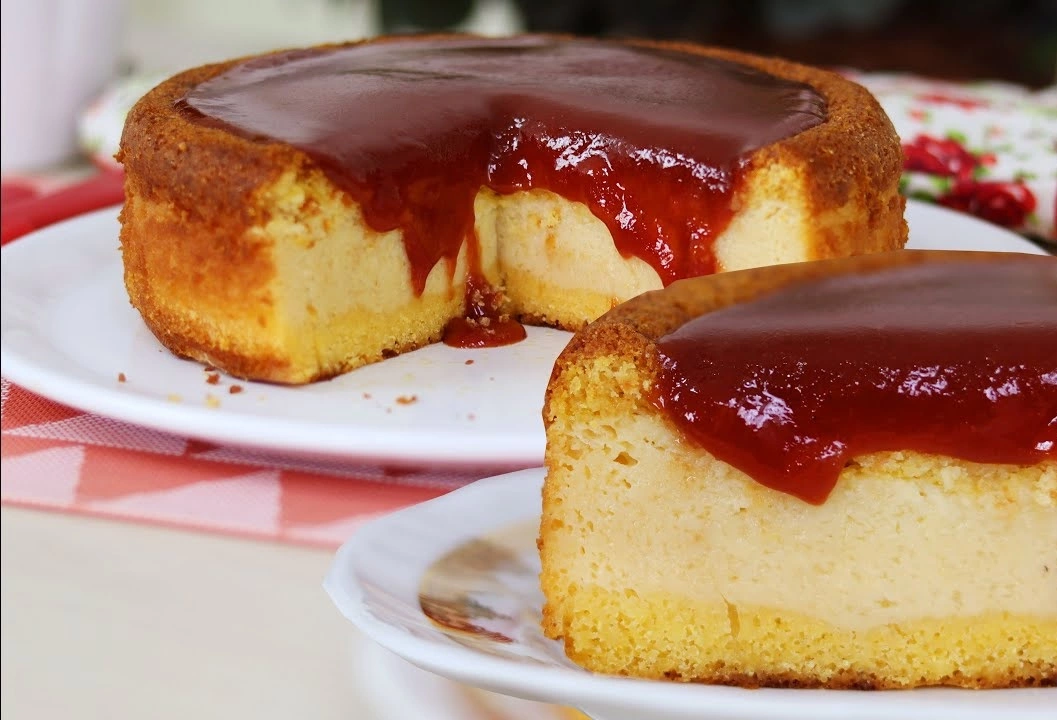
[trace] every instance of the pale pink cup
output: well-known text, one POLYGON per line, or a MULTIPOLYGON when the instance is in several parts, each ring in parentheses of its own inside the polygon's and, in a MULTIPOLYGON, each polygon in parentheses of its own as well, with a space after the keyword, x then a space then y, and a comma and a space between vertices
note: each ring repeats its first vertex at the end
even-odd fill
POLYGON ((121 46, 125 0, 2 0, 0 23, 0 168, 4 172, 41 169, 64 163, 75 157, 77 120, 80 112, 114 76, 121 46))

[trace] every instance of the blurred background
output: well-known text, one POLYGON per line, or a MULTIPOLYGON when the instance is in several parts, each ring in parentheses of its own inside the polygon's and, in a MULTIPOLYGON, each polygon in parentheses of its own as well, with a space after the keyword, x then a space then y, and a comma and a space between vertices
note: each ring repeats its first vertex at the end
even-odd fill
MULTIPOLYGON (((269 0, 3 0, 2 39, 3 145, 0 156, 4 172, 51 167, 72 157, 78 145, 74 127, 84 110, 105 89, 124 84, 121 97, 109 101, 120 110, 162 77, 195 65, 278 48, 357 39, 378 34, 452 30, 497 35, 521 32, 559 32, 590 36, 688 39, 842 69, 906 72, 933 79, 1002 81, 1033 90, 1053 85, 1057 76, 1057 0, 649 0, 269 0)), ((117 141, 111 112, 108 127, 87 129, 108 157, 117 141)))
POLYGON ((907 71, 947 79, 993 79, 1040 87, 1054 82, 1057 65, 1057 2, 1051 0, 653 0, 334 0, 129 0, 125 61, 144 69, 166 69, 278 46, 361 37, 382 32, 452 29, 498 34, 520 31, 554 31, 590 35, 680 38, 779 55, 813 64, 850 66, 865 70, 907 71))

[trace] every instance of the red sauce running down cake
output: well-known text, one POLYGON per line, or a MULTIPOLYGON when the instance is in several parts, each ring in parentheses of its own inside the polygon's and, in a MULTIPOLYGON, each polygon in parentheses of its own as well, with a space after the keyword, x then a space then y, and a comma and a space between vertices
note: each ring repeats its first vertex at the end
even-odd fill
POLYGON ((553 38, 416 37, 282 52, 197 68, 173 77, 146 95, 128 116, 119 155, 127 176, 121 238, 128 296, 155 335, 173 352, 212 364, 238 376, 303 384, 442 339, 454 344, 497 344, 521 337, 516 319, 575 330, 626 299, 684 278, 718 271, 898 249, 907 238, 899 187, 900 147, 887 117, 866 90, 834 74, 782 61, 685 44, 625 43, 553 38))
POLYGON ((540 540, 545 632, 564 641, 569 657, 591 670, 645 677, 753 686, 857 688, 1053 686, 1057 681, 1057 259, 1025 254, 903 252, 755 269, 685 280, 631 300, 578 333, 556 363, 546 399, 547 451, 540 540))

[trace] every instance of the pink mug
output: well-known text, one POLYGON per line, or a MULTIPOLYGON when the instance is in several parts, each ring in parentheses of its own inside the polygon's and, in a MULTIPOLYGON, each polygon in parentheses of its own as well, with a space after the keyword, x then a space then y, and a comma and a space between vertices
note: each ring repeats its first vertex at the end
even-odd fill
POLYGON ((64 163, 74 157, 77 147, 76 131, 78 115, 114 76, 120 51, 125 0, 3 0, 0 24, 0 108, 0 168, 5 172, 40 169, 64 163))

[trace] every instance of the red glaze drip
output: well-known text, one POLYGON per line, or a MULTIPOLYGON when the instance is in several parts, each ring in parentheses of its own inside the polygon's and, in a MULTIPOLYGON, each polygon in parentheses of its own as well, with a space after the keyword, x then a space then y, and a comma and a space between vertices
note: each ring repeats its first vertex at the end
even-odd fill
MULTIPOLYGON (((523 325, 507 313, 502 312, 503 298, 478 274, 471 272, 467 280, 466 291, 465 316, 451 320, 445 329, 443 342, 450 346, 460 348, 478 348, 497 347, 516 343, 526 338, 527 333, 523 325)), ((478 262, 471 251, 469 257, 472 265, 478 262)))
POLYGON ((621 253, 641 258, 655 268, 664 282, 714 271, 711 241, 731 219, 730 200, 742 160, 749 152, 823 122, 825 101, 809 86, 780 79, 734 64, 684 53, 587 40, 567 41, 527 37, 512 39, 457 38, 396 40, 337 49, 296 51, 245 62, 191 90, 180 104, 197 122, 221 126, 263 142, 278 140, 301 149, 362 207, 366 222, 377 231, 401 229, 411 266, 413 288, 421 294, 429 271, 443 258, 452 269, 464 238, 473 240, 473 199, 483 186, 504 193, 541 187, 586 204, 609 228, 621 253))
POLYGON ((464 317, 453 319, 445 329, 443 342, 449 346, 466 349, 496 347, 517 343, 527 337, 527 332, 522 324, 508 315, 500 315, 493 313, 480 313, 478 308, 470 306, 470 312, 464 317))
POLYGON ((807 283, 697 317, 657 342, 663 367, 654 399, 690 439, 764 485, 818 505, 825 501, 849 459, 871 452, 909 450, 984 463, 1032 464, 1057 456, 1057 259, 1026 256, 1022 259, 997 259, 992 263, 954 262, 913 265, 807 283))

